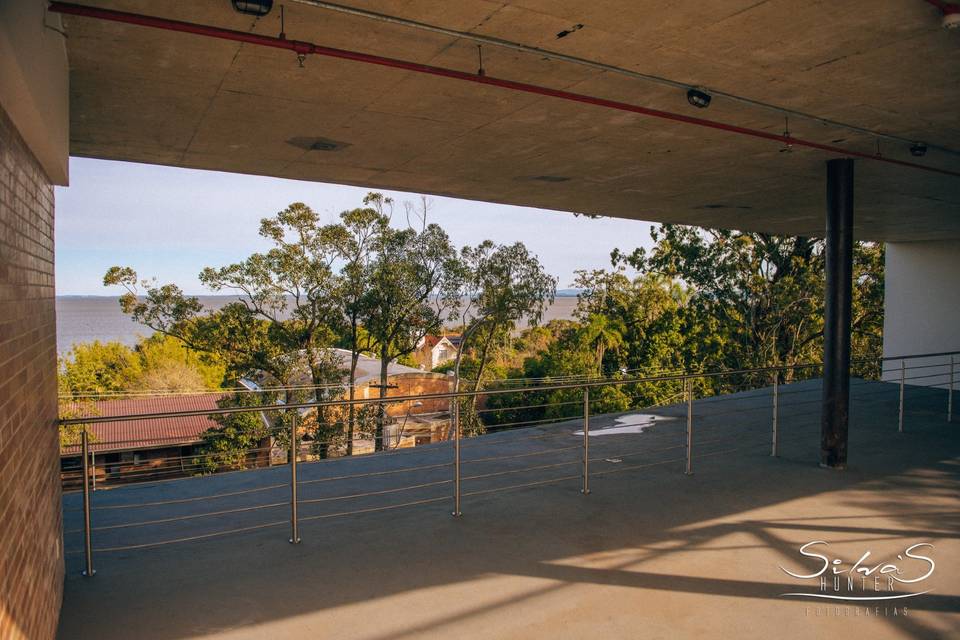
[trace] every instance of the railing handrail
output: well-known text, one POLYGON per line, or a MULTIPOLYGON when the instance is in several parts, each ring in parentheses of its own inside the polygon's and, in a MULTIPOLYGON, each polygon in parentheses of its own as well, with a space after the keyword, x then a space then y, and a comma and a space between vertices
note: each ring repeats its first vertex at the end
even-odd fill
MULTIPOLYGON (((62 418, 57 422, 61 425, 97 424, 168 418, 175 418, 208 415, 227 415, 237 413, 276 411, 371 404, 390 404, 421 400, 450 400, 461 398, 533 392, 543 392, 656 382, 681 381, 691 378, 706 378, 753 373, 764 373, 820 367, 822 362, 787 365, 777 365, 745 369, 707 372, 690 372, 635 378, 607 378, 600 380, 586 380, 568 383, 513 388, 431 393, 399 396, 316 401, 241 407, 229 407, 109 416, 62 418)), ((869 358, 850 362, 868 362, 875 359, 869 358)))
MULTIPOLYGON (((453 447, 445 449, 429 448, 426 452, 453 452, 453 461, 447 461, 442 456, 440 462, 433 456, 423 459, 415 458, 413 464, 382 465, 372 468, 348 468, 345 473, 337 466, 332 473, 320 473, 308 480, 298 480, 298 466, 301 459, 319 461, 328 457, 328 445, 334 444, 333 438, 326 441, 306 441, 299 438, 298 424, 299 413, 294 414, 294 419, 286 426, 270 429, 271 433, 281 429, 289 429, 289 441, 285 444, 258 442, 258 448, 224 452, 199 452, 196 456, 170 455, 152 459, 142 466, 133 461, 122 460, 115 466, 108 462, 102 475, 105 479, 136 483, 145 479, 149 482, 164 482, 178 476, 198 475, 220 471, 237 471, 251 466, 255 468, 274 466, 274 448, 286 449, 286 464, 289 470, 289 483, 274 483, 275 476, 270 476, 265 485, 261 482, 245 489, 217 490, 211 495, 194 495, 192 491, 172 499, 148 500, 123 500, 92 507, 92 490, 96 489, 95 446, 91 446, 91 431, 84 426, 80 444, 83 526, 64 533, 83 533, 84 548, 65 552, 85 555, 85 576, 94 574, 93 552, 118 552, 149 548, 193 541, 275 527, 287 524, 286 520, 274 520, 224 529, 213 520, 202 520, 215 523, 197 531, 184 531, 188 534, 157 540, 140 541, 95 547, 92 543, 94 533, 106 530, 128 531, 132 528, 166 525, 183 521, 196 522, 200 519, 217 518, 229 514, 246 514, 278 509, 290 505, 290 543, 299 543, 300 522, 342 517, 453 500, 452 516, 461 516, 461 498, 581 479, 581 494, 590 494, 590 478, 674 463, 685 463, 685 474, 694 474, 694 448, 708 447, 696 455, 697 460, 751 449, 761 443, 774 459, 779 456, 779 445, 783 439, 779 431, 779 413, 784 406, 795 408, 818 400, 801 400, 781 405, 781 396, 800 394, 818 395, 818 385, 801 385, 788 391, 780 391, 780 372, 795 371, 814 368, 813 375, 822 363, 797 363, 725 371, 693 372, 661 372, 657 375, 626 377, 627 370, 622 370, 618 378, 566 380, 559 383, 532 385, 523 387, 450 392, 348 400, 330 400, 248 407, 222 407, 171 412, 120 416, 92 416, 88 418, 61 419, 60 424, 100 423, 222 414, 300 409, 329 406, 348 406, 367 403, 398 403, 414 400, 467 398, 482 395, 498 395, 529 392, 546 392, 568 389, 580 391, 574 404, 582 403, 582 414, 571 416, 569 420, 582 421, 581 444, 573 445, 565 437, 578 434, 570 429, 536 429, 535 434, 502 441, 498 439, 476 443, 480 447, 495 443, 514 443, 548 437, 543 445, 516 453, 516 447, 511 446, 505 454, 496 450, 486 453, 469 455, 467 460, 461 460, 462 427, 458 416, 461 403, 453 402, 449 405, 452 436, 448 430, 447 439, 453 439, 453 447), (657 381, 682 381, 686 408, 685 443, 681 444, 668 440, 658 447, 639 446, 633 450, 617 451, 612 457, 609 450, 602 447, 620 447, 623 441, 618 439, 595 444, 601 448, 599 455, 591 456, 591 387, 626 385, 657 381), (704 392, 718 391, 721 396, 727 395, 727 386, 733 389, 727 398, 713 397, 718 400, 743 400, 737 388, 742 387, 740 391, 763 391, 748 397, 761 401, 759 406, 745 406, 738 402, 721 408, 719 412, 706 409, 702 414, 703 419, 759 409, 770 412, 770 440, 755 444, 743 443, 747 436, 758 432, 754 425, 733 429, 737 446, 718 449, 713 446, 725 439, 726 431, 717 432, 718 425, 705 422, 706 431, 698 429, 699 436, 694 438, 695 417, 702 415, 694 410, 694 381, 743 374, 762 374, 758 376, 732 380, 721 389, 713 389, 713 385, 705 385, 704 392), (198 502, 281 489, 289 486, 290 494, 289 501, 257 500, 255 504, 242 503, 238 506, 227 504, 200 512, 190 509, 186 514, 164 513, 159 517, 144 515, 121 518, 119 522, 109 522, 94 528, 91 518, 91 510, 114 510, 177 504, 189 505, 198 502), (355 478, 412 473, 453 467, 453 477, 437 479, 416 477, 398 486, 391 482, 384 486, 379 485, 357 489, 323 491, 320 496, 299 498, 299 489, 319 483, 337 482, 355 478), (527 460, 532 456, 553 455, 563 453, 556 459, 533 460, 533 464, 511 462, 489 470, 472 471, 468 476, 461 476, 461 465, 509 460, 527 460), (352 501, 378 496, 396 495, 404 492, 430 490, 425 498, 421 492, 401 503, 376 504, 362 503, 358 505, 352 501), (315 505, 321 503, 354 505, 330 512, 329 510, 301 517, 297 514, 299 505, 315 505), (461 482, 497 478, 495 485, 462 492, 461 482), (657 454, 656 459, 646 462, 642 460, 615 468, 604 468, 604 463, 617 464, 629 457, 651 454, 657 454), (531 472, 545 472, 532 476, 524 475, 504 486, 501 478, 531 472), (453 496, 434 496, 438 487, 453 486, 453 496), (685 455, 661 459, 660 452, 682 450, 685 455), (570 474, 563 470, 574 465, 579 466, 580 474, 570 474), (591 463, 599 463, 602 469, 591 472, 591 463), (577 460, 573 452, 578 449, 582 452, 577 460), (764 373, 776 373, 768 378, 764 373), (772 399, 772 404, 766 405, 767 399, 772 399)), ((884 370, 883 360, 901 359, 899 381, 898 432, 904 433, 905 401, 906 381, 933 377, 924 371, 907 378, 905 370, 925 370, 942 365, 919 364, 908 368, 903 361, 911 357, 922 358, 929 354, 884 359, 877 357, 852 360, 850 364, 868 362, 873 370, 884 370)), ((954 351, 938 355, 950 355, 949 390, 947 396, 947 422, 952 422, 955 362, 954 351)), ((543 419, 523 420, 517 423, 532 426, 547 420, 558 426, 571 424, 561 415, 543 419)), ((402 427, 394 445, 385 449, 394 456, 400 451, 403 432, 402 427)), ((676 397, 672 384, 660 406, 672 405, 676 397)), ((385 431, 372 438, 375 444, 380 440, 386 448, 388 439, 394 438, 385 431)), ((788 440, 811 439, 811 433, 792 433, 788 440)), ((850 386, 875 385, 873 381, 864 378, 850 386)), ((678 406, 664 417, 679 418, 681 414, 678 406)), ((69 471, 61 476, 65 485, 68 479, 77 475, 75 471, 69 471)), ((412 451, 408 449, 406 453, 422 453, 418 441, 412 451)), ((893 390, 885 386, 880 392, 888 395, 893 390)), ((331 426, 343 422, 342 417, 337 416, 331 426)), ((410 411, 401 423, 405 426, 410 411)), ((557 404, 571 404, 562 399, 557 404)), ((797 379, 810 380, 801 374, 797 379)), ((347 449, 348 456, 357 452, 347 449)), ((532 398, 533 402, 541 402, 540 398, 532 398)), ((512 426, 509 422, 497 427, 512 426)), ((431 442, 435 433, 431 429, 431 442)))
MULTIPOLYGON (((656 382, 677 381, 698 378, 706 378, 755 373, 764 373, 820 367, 823 363, 799 363, 790 365, 775 365, 747 369, 701 372, 684 372, 653 376, 592 379, 585 379, 565 383, 451 392, 438 392, 423 394, 384 397, 329 400, 292 403, 279 403, 256 406, 236 407, 226 407, 107 416, 60 418, 57 424, 64 425, 96 424, 211 415, 226 415, 238 413, 277 411, 312 408, 357 406, 367 404, 394 404, 419 400, 449 400, 479 396, 501 395, 518 393, 543 392, 656 382)), ((960 351, 941 352, 882 357, 877 360, 881 362, 943 356, 960 355, 960 351)), ((874 357, 851 360, 851 364, 874 361, 874 357)), ((230 394, 232 390, 212 391, 208 393, 230 394)))
POLYGON ((886 356, 879 359, 882 361, 906 360, 919 358, 932 357, 956 355, 960 355, 960 351, 949 351, 945 352, 927 353, 895 356, 886 356))

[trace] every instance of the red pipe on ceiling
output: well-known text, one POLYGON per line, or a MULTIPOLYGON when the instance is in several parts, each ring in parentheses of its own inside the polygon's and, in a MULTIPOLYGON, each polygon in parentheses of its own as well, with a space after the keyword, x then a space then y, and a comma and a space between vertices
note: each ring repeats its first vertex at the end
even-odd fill
POLYGON ((787 145, 810 148, 847 157, 858 157, 960 178, 959 172, 842 148, 794 137, 641 106, 562 90, 387 57, 328 47, 308 42, 261 35, 218 27, 63 2, 51 2, 48 10, 53 12, 99 19, 191 34, 292 51, 300 55, 317 55, 394 68, 418 73, 454 79, 608 108, 778 142, 787 145))

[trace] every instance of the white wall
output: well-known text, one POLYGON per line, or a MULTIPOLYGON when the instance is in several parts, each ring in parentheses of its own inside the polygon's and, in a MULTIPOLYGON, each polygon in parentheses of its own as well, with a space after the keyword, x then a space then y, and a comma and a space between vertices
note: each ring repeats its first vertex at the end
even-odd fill
MULTIPOLYGON (((924 242, 890 243, 886 245, 884 338, 883 350, 885 357, 952 351, 960 351, 960 239, 924 242)), ((906 360, 906 377, 909 384, 944 386, 948 383, 949 357, 906 360)), ((900 361, 886 362, 884 379, 899 380, 900 361)), ((960 356, 956 356, 957 382, 960 386, 960 356)))
POLYGON ((64 38, 59 14, 47 13, 47 0, 0 0, 0 105, 5 110, 28 147, 53 184, 66 185, 68 181, 69 127, 69 70, 64 38))

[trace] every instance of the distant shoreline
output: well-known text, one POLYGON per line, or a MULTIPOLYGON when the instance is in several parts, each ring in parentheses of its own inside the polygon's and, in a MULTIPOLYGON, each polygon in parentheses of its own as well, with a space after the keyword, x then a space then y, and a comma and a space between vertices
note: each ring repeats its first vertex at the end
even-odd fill
MULTIPOLYGON (((144 337, 154 334, 152 329, 135 322, 120 309, 119 296, 97 295, 60 295, 55 298, 57 318, 57 348, 59 357, 67 354, 74 345, 96 341, 104 342, 115 341, 133 347, 144 337)), ((572 319, 577 300, 576 291, 568 289, 558 293, 555 302, 546 309, 541 324, 557 319, 572 319)), ((216 310, 240 297, 233 295, 203 295, 196 296, 206 309, 216 310)), ((521 323, 518 328, 527 326, 521 323)))

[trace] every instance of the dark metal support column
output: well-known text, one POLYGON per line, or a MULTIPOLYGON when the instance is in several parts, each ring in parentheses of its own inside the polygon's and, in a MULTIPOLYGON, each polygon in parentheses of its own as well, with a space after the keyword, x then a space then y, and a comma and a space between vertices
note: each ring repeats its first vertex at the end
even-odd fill
POLYGON ((852 158, 828 160, 827 165, 827 201, 825 263, 826 286, 825 291, 823 381, 821 428, 821 467, 844 468, 847 460, 849 404, 853 241, 853 185, 854 165, 852 158))

